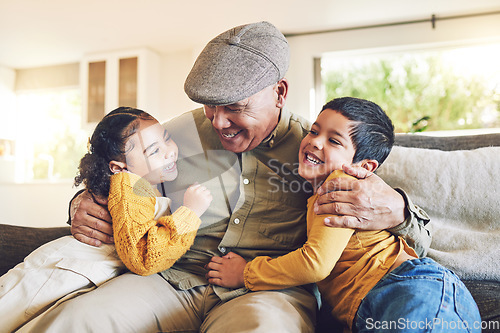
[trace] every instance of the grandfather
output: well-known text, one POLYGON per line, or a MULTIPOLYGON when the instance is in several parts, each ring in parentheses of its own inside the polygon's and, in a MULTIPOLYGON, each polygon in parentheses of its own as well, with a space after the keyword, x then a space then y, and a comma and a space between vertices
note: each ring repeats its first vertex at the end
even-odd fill
MULTIPOLYGON (((214 199, 212 205, 202 217, 202 223, 192 248, 168 270, 146 277, 126 273, 88 293, 65 302, 41 318, 34 331, 157 332, 314 332, 317 302, 308 285, 279 291, 251 292, 244 289, 230 290, 210 285, 206 282, 204 265, 214 256, 233 251, 249 260, 259 255, 278 256, 300 247, 306 239, 305 207, 309 192, 296 184, 304 184, 295 171, 299 143, 310 127, 308 122, 284 109, 289 84, 284 77, 289 65, 289 48, 285 38, 271 23, 261 22, 230 29, 210 41, 199 56, 185 82, 185 90, 190 99, 205 106, 182 115, 167 124, 179 145, 184 164, 179 166, 180 174, 174 187, 167 188, 166 193, 174 199, 193 179, 202 182, 211 190, 214 199)), ((363 173, 360 169, 347 169, 357 180, 326 184, 324 188, 338 189, 322 196, 319 212, 338 215, 330 217, 329 224, 333 226, 346 226, 364 229, 387 229, 404 238, 423 255, 430 242, 430 233, 424 228, 429 218, 401 191, 392 189, 375 175, 363 173)), ((95 245, 111 240, 112 229, 108 212, 93 201, 85 191, 72 202, 72 233, 78 240, 95 245)))

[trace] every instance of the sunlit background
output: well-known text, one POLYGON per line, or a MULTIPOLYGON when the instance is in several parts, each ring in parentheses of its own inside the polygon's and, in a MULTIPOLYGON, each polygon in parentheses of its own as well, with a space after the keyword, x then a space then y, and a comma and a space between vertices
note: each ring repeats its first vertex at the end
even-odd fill
POLYGON ((495 131, 500 125, 500 44, 493 43, 484 45, 473 45, 464 47, 424 49, 386 52, 382 53, 344 56, 333 53, 322 57, 322 87, 325 101, 340 96, 352 96, 372 100, 382 106, 394 122, 396 131, 406 133, 452 130, 479 129, 479 132, 495 131))
POLYGON ((369 99, 381 105, 392 118, 398 132, 426 135, 457 135, 499 131, 500 77, 500 4, 497 0, 425 0, 412 2, 397 0, 363 0, 355 1, 325 0, 274 2, 259 0, 236 5, 231 0, 181 2, 157 0, 139 2, 135 0, 111 1, 88 0, 62 1, 1 0, 0 6, 0 220, 7 223, 36 226, 52 226, 64 224, 69 200, 76 191, 72 186, 79 160, 85 154, 88 139, 98 119, 119 105, 138 106, 164 121, 199 106, 188 99, 183 90, 184 80, 205 43, 222 31, 237 25, 264 20, 272 22, 287 36, 291 50, 291 61, 288 73, 289 89, 286 106, 289 110, 312 120, 323 104, 331 98, 348 95, 369 99), (91 64, 105 62, 100 85, 92 86, 91 64), (126 77, 121 72, 121 61, 135 57, 137 65, 126 77), (122 87, 132 87, 126 99, 119 98, 122 87), (89 92, 101 92, 97 102, 92 104, 89 92), (102 109, 90 117, 91 104, 102 109))

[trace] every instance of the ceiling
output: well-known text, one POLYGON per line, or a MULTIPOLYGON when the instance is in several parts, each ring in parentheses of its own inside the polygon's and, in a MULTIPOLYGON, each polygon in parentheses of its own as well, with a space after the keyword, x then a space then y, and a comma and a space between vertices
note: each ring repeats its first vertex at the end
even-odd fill
POLYGON ((162 53, 199 48, 216 35, 232 26, 263 20, 272 21, 284 34, 322 30, 427 18, 434 14, 438 16, 458 15, 500 10, 500 0, 380 0, 376 1, 370 0, 288 0, 284 1, 254 0, 245 2, 234 0, 192 0, 188 1, 166 0, 0 0, 0 66, 18 69, 77 62, 87 53, 101 52, 131 48, 148 47, 162 53))

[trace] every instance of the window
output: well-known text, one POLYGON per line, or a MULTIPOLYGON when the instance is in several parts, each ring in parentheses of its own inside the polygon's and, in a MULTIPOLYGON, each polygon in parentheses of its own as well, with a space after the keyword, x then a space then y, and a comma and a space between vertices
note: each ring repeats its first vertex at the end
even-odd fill
POLYGON ((456 130, 500 127, 500 52, 500 43, 456 47, 431 48, 416 50, 384 51, 368 54, 364 52, 335 52, 321 57, 321 73, 324 101, 343 96, 350 96, 368 99, 377 103, 386 111, 393 121, 397 132, 415 132, 445 130, 456 130))
POLYGON ((17 93, 18 127, 16 135, 16 169, 15 173, 16 181, 23 182, 37 180, 55 180, 72 179, 76 174, 79 161, 86 151, 87 133, 81 128, 81 91, 79 87, 41 90, 21 91, 17 93))

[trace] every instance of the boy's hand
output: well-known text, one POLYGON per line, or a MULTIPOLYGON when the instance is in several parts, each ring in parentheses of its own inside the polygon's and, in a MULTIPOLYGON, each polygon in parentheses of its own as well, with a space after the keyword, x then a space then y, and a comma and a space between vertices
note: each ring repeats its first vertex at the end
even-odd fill
POLYGON ((242 257, 230 251, 228 254, 222 257, 213 256, 211 261, 204 267, 210 271, 206 275, 207 280, 211 284, 233 289, 237 288, 244 287, 244 269, 247 263, 247 261, 242 257))

